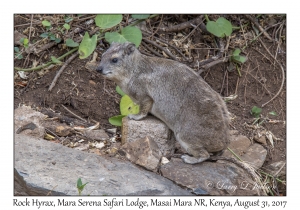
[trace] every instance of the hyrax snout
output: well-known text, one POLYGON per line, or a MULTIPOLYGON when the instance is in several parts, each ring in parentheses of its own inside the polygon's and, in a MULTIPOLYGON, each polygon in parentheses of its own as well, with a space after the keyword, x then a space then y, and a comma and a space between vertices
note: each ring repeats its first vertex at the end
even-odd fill
POLYGON ((229 142, 229 121, 228 112, 225 104, 220 95, 211 88, 205 81, 186 65, 172 60, 146 56, 140 53, 132 43, 113 43, 107 51, 103 55, 100 63, 97 68, 97 71, 107 78, 116 82, 125 93, 128 94, 133 101, 140 106, 140 113, 128 116, 130 119, 139 120, 143 119, 149 112, 164 122, 174 133, 176 139, 189 155, 183 155, 182 158, 186 163, 194 164, 204 161, 209 158, 211 153, 216 153, 225 149, 229 142))

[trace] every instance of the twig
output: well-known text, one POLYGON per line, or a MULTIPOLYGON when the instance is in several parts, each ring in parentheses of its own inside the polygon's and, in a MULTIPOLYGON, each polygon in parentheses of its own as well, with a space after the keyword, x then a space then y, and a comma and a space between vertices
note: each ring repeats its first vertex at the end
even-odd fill
POLYGON ((279 175, 278 174, 283 168, 286 164, 285 162, 280 168, 274 175, 275 176, 279 175))
POLYGON ((58 136, 53 132, 49 129, 45 128, 46 131, 52 134, 56 137, 59 138, 57 139, 61 141, 60 137, 58 136))
MULTIPOLYGON (((189 61, 189 59, 185 57, 183 53, 175 46, 171 44, 164 40, 157 37, 154 38, 157 39, 157 40, 166 44, 170 46, 174 49, 183 57, 185 61, 189 61)), ((146 34, 149 32, 143 31, 143 35, 148 35, 150 34, 146 34)))
POLYGON ((144 47, 148 50, 154 54, 159 57, 164 57, 156 51, 150 47, 143 43, 142 42, 143 47, 144 47))
POLYGON ((171 58, 176 61, 177 61, 176 57, 167 50, 156 43, 145 38, 143 38, 144 41, 153 45, 163 51, 171 58))
POLYGON ((223 63, 228 61, 228 57, 223 57, 223 58, 216 60, 213 61, 201 67, 201 68, 198 72, 199 75, 206 70, 210 68, 215 65, 220 64, 218 63, 223 63))
POLYGON ((240 23, 243 35, 243 39, 244 37, 246 48, 247 46, 247 39, 246 41, 244 30, 239 16, 239 23, 240 23))
POLYGON ((271 41, 273 41, 273 40, 270 36, 266 31, 266 30, 262 28, 262 26, 256 21, 258 20, 256 20, 252 17, 250 16, 252 15, 244 15, 258 28, 264 35, 265 36, 271 41))
POLYGON ((31 21, 30 25, 29 34, 28 42, 30 42, 31 35, 31 31, 33 18, 33 13, 31 16, 31 21))
POLYGON ((58 43, 54 41, 49 43, 48 43, 44 45, 40 48, 38 50, 34 50, 34 54, 37 55, 43 51, 44 51, 58 44, 58 43))
POLYGON ((30 23, 22 24, 14 26, 14 28, 25 26, 35 24, 40 24, 42 22, 37 22, 33 23, 32 24, 30 23))
POLYGON ((219 45, 220 46, 218 46, 220 50, 219 51, 217 55, 218 56, 213 56, 213 57, 206 60, 200 62, 198 65, 202 67, 201 68, 198 72, 199 75, 204 71, 219 63, 226 62, 228 61, 228 57, 219 58, 223 56, 225 50, 224 48, 224 44, 221 39, 219 45))
POLYGON ((163 17, 163 15, 162 13, 160 22, 157 28, 154 33, 153 32, 150 38, 151 40, 153 38, 154 34, 156 34, 158 31, 161 25, 163 17))
POLYGON ((80 53, 77 52, 75 53, 69 58, 68 59, 60 69, 57 73, 50 86, 48 90, 49 91, 51 91, 55 85, 59 77, 68 64, 80 53))
POLYGON ((284 70, 282 66, 278 61, 270 52, 263 42, 261 41, 263 40, 259 39, 260 42, 271 57, 274 59, 281 69, 282 73, 282 80, 281 85, 278 91, 273 98, 272 98, 261 106, 263 107, 273 100, 279 95, 282 90, 284 83, 285 79, 285 75, 284 70))
POLYGON ((72 126, 73 125, 79 125, 87 127, 92 126, 93 124, 86 122, 82 122, 84 121, 73 118, 62 115, 54 112, 54 111, 47 109, 45 109, 45 108, 41 110, 42 113, 46 115, 50 118, 57 118, 60 122, 65 123, 68 125, 72 126))
POLYGON ((227 83, 226 88, 226 96, 229 96, 228 91, 228 72, 226 76, 226 83, 227 81, 226 85, 227 83))
POLYGON ((191 35, 193 34, 196 29, 200 26, 200 24, 204 23, 202 22, 201 22, 195 27, 194 28, 187 36, 186 36, 181 40, 179 41, 182 43, 191 35))
MULTIPOLYGON (((272 94, 263 83, 262 83, 254 76, 249 72, 248 73, 248 69, 247 69, 245 77, 247 74, 248 74, 254 78, 256 80, 262 85, 262 87, 266 88, 264 89, 270 94, 268 95, 272 95, 272 94)), ((245 80, 246 79, 244 79, 243 84, 245 80)), ((245 84, 247 84, 246 82, 245 84)), ((248 67, 249 69, 249 66, 248 67)))
POLYGON ((202 20, 203 16, 204 15, 200 15, 200 16, 196 18, 191 20, 184 23, 183 23, 169 27, 165 27, 159 28, 159 31, 168 32, 177 32, 189 27, 192 27, 192 25, 198 25, 200 22, 200 26, 201 30, 205 32, 206 34, 207 32, 205 25, 204 25, 202 20))
POLYGON ((67 108, 63 105, 61 104, 62 107, 71 114, 77 118, 81 120, 86 123, 87 123, 87 121, 74 113, 67 108))
POLYGON ((93 16, 89 16, 84 18, 79 18, 76 20, 73 21, 75 22, 79 22, 76 24, 78 24, 85 20, 94 18, 95 17, 97 16, 95 15, 91 15, 93 16))
MULTIPOLYGON (((260 33, 255 37, 251 40, 249 44, 244 46, 242 49, 243 52, 246 48, 247 47, 250 45, 260 37, 263 33, 262 31, 261 33, 260 33)), ((265 31, 266 31, 271 28, 281 23, 277 23, 265 29, 265 31)))
POLYGON ((225 79, 227 72, 226 68, 225 71, 222 84, 221 89, 219 94, 221 94, 223 89, 225 79))
POLYGON ((235 95, 237 95, 237 91, 239 83, 239 78, 241 77, 237 77, 236 89, 235 90, 235 95))
POLYGON ((140 49, 139 50, 140 52, 145 55, 152 57, 154 57, 154 55, 140 49))

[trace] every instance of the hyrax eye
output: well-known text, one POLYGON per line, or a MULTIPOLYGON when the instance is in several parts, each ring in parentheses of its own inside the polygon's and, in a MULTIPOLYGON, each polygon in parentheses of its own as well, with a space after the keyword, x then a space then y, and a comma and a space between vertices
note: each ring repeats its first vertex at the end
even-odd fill
POLYGON ((118 59, 117 58, 113 58, 112 61, 113 63, 117 63, 118 61, 118 59))

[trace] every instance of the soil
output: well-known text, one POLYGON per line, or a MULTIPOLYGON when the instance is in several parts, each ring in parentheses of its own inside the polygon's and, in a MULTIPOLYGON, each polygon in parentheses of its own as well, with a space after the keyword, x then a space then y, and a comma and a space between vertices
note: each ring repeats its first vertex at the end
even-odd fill
MULTIPOLYGON (((15 72, 14 101, 14 108, 24 104, 37 108, 39 107, 50 108, 54 111, 65 116, 75 117, 67 111, 61 106, 63 105, 80 117, 88 120, 100 122, 100 129, 116 128, 108 122, 108 118, 119 114, 119 102, 121 97, 115 90, 116 86, 113 82, 106 80, 95 72, 85 68, 86 63, 91 60, 92 55, 85 59, 76 58, 68 65, 59 78, 54 88, 49 93, 48 89, 60 66, 56 66, 46 71, 32 71, 27 74, 28 78, 24 80, 15 72)), ((229 63, 220 63, 200 74, 213 89, 225 97, 237 95, 236 99, 227 102, 228 109, 232 116, 231 127, 253 140, 256 130, 250 128, 255 119, 250 112, 253 106, 261 107, 272 98, 279 91, 283 77, 281 69, 262 45, 260 41, 256 41, 250 44, 251 38, 245 39, 246 35, 253 34, 253 30, 250 23, 246 31, 236 30, 230 40, 229 50, 244 47, 247 39, 247 47, 242 53, 249 58, 244 64, 239 65, 240 75, 236 69, 231 71, 228 70, 229 63)), ((278 140, 274 140, 274 148, 268 143, 265 147, 269 150, 265 165, 286 159, 286 83, 283 88, 275 99, 262 108, 262 121, 264 117, 269 117, 260 125, 265 129, 272 132, 278 140), (274 111, 278 114, 275 117, 269 113, 274 111)), ((208 35, 203 35, 200 30, 195 30, 185 42, 192 49, 181 48, 186 57, 191 57, 195 62, 217 54, 213 48, 208 35)), ((22 60, 15 59, 14 67, 28 68, 32 67, 34 61, 39 61, 38 65, 49 62, 51 55, 58 57, 71 50, 65 49, 59 45, 46 50, 40 57, 33 54, 25 55, 22 60)), ((263 35, 259 38, 265 44, 269 51, 286 70, 286 44, 284 39, 280 44, 270 41, 263 35)), ((161 19, 157 18, 146 24, 175 24, 195 18, 195 15, 166 15, 161 23, 161 19)), ((14 29, 22 33, 30 26, 31 15, 15 15, 14 29)), ((186 36, 192 32, 193 28, 187 28, 182 31, 169 33, 157 32, 155 36, 170 42, 180 33, 186 36)), ((268 15, 262 17, 259 23, 263 25, 280 23, 283 17, 268 15)), ((221 15, 231 21, 233 25, 240 25, 239 21, 249 21, 242 15, 221 15)), ((42 39, 38 36, 45 31, 40 24, 33 24, 34 32, 31 36, 31 41, 42 39)), ((285 26, 278 25, 267 31, 274 38, 279 31, 283 31, 281 36, 285 38, 285 26)), ((102 53, 110 46, 104 41, 98 45, 96 50, 99 54, 97 60, 99 61, 102 53)), ((39 21, 48 17, 59 17, 59 15, 33 15, 34 20, 39 21)), ((197 71, 199 69, 192 63, 185 63, 197 71)), ((211 15, 210 18, 216 20, 219 15, 211 15)), ((149 53, 143 44, 140 49, 149 53)), ((184 62, 183 58, 178 54, 178 60, 184 62)))

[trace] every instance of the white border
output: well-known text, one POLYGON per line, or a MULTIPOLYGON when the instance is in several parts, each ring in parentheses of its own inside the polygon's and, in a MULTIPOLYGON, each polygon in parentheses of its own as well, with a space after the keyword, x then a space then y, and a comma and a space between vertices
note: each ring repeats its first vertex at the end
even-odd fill
MULTIPOLYGON (((1 33, 1 74, 0 78, 1 98, 1 146, 1 177, 0 204, 3 209, 6 207, 12 207, 13 201, 13 124, 13 52, 13 14, 16 13, 79 13, 89 13, 93 14, 100 13, 156 13, 160 14, 173 13, 177 13, 181 14, 188 13, 203 13, 207 14, 214 13, 236 13, 240 14, 249 13, 287 13, 287 40, 288 44, 287 49, 287 66, 289 70, 287 74, 287 136, 288 140, 287 145, 287 156, 288 160, 287 167, 288 182, 287 191, 287 197, 261 197, 260 200, 289 200, 285 209, 298 209, 298 191, 299 183, 297 179, 299 175, 298 157, 294 154, 299 154, 299 139, 297 134, 299 117, 299 109, 300 105, 298 101, 299 91, 296 84, 299 84, 299 54, 298 49, 299 43, 298 39, 299 33, 299 18, 298 5, 292 1, 273 1, 269 0, 235 1, 214 0, 208 1, 159 1, 155 0, 147 1, 127 1, 123 0, 105 1, 63 1, 59 0, 43 1, 34 1, 30 0, 24 1, 16 0, 2 2, 1 17, 0 19, 1 33)), ((214 197, 220 200, 229 200, 233 201, 237 199, 256 200, 256 197, 214 197)), ((57 197, 35 197, 44 200, 57 200, 57 197)), ((95 200, 96 197, 84 197, 85 200, 95 200)), ((170 197, 157 197, 166 201, 170 197)), ((142 197, 142 199, 148 200, 152 197, 142 197)), ((77 197, 67 198, 75 200, 80 199, 77 197)), ((195 198, 181 197, 181 199, 193 199, 195 198)), ((170 209, 175 207, 163 207, 170 209)), ((132 196, 128 199, 134 199, 132 196)), ((102 209, 105 207, 98 207, 102 209)))

